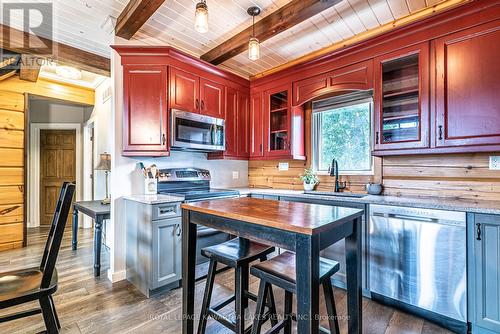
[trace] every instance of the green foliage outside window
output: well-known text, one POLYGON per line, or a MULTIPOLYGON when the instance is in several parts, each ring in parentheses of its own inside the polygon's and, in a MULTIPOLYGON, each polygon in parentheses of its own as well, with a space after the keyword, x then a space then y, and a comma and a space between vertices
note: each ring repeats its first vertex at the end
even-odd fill
POLYGON ((371 133, 371 123, 370 102, 360 104, 342 107, 322 112, 316 113, 314 117, 320 117, 320 125, 318 142, 320 147, 318 149, 318 170, 325 171, 327 170, 333 158, 337 160, 340 171, 370 171, 372 167, 371 147, 370 143, 371 133))

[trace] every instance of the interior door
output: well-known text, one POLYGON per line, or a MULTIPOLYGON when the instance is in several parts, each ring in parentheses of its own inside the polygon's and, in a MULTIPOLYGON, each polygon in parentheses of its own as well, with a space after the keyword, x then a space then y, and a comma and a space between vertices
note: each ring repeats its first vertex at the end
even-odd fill
POLYGON ((183 71, 173 67, 170 67, 170 104, 171 108, 178 109, 182 111, 200 113, 199 88, 199 84, 200 80, 198 76, 183 71))
POLYGON ((220 84, 201 78, 200 81, 200 111, 202 114, 218 118, 224 118, 224 86, 220 84))
POLYGON ((437 112, 436 147, 475 145, 500 145, 500 79, 500 63, 498 59, 500 52, 500 19, 496 21, 446 36, 435 41, 436 57, 436 104, 437 112))
MULTIPOLYGON (((66 181, 71 182, 75 182, 76 178, 76 134, 75 130, 41 130, 40 135, 40 225, 50 225, 52 221, 53 216, 62 183, 66 181)), ((70 219, 71 215, 69 215, 68 220, 70 219)))

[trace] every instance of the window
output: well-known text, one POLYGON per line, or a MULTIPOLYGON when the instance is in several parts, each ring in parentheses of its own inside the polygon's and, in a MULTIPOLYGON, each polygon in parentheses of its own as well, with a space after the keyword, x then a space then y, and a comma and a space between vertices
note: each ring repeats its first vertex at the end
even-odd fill
POLYGON ((358 94, 346 97, 337 97, 313 103, 312 133, 313 151, 312 149, 313 167, 316 171, 328 171, 333 159, 337 160, 340 173, 372 173, 371 143, 372 99, 367 93, 358 94))

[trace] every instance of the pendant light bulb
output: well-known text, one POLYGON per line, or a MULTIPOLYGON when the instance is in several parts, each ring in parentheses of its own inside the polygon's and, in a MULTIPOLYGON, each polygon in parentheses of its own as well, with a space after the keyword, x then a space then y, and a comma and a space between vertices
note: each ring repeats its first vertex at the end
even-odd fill
POLYGON ((249 40, 248 49, 248 55, 249 59, 254 61, 259 59, 260 57, 260 44, 259 40, 255 37, 255 16, 260 14, 261 11, 259 7, 256 6, 248 8, 247 13, 253 17, 252 30, 252 36, 249 40))
POLYGON ((251 37, 249 41, 249 53, 248 55, 250 60, 258 60, 260 57, 260 44, 258 39, 254 37, 251 37))
POLYGON ((206 33, 208 30, 208 8, 205 0, 201 0, 196 6, 195 15, 195 30, 200 33, 206 33))

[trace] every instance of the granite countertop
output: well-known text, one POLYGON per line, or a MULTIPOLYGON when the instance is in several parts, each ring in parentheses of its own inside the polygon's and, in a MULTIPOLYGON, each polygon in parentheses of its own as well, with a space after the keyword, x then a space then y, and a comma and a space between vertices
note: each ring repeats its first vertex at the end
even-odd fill
POLYGON ((255 194, 266 195, 290 196, 314 199, 329 200, 339 202, 349 202, 384 205, 411 207, 431 209, 456 211, 476 213, 495 214, 500 215, 500 201, 480 201, 457 199, 448 199, 436 197, 403 197, 376 195, 367 195, 361 198, 305 194, 304 191, 296 190, 274 189, 246 188, 233 188, 239 191, 241 195, 255 194))
POLYGON ((150 195, 131 195, 122 197, 125 198, 123 199, 150 205, 158 204, 171 203, 180 202, 184 201, 184 197, 182 196, 175 196, 160 194, 154 194, 150 195))

